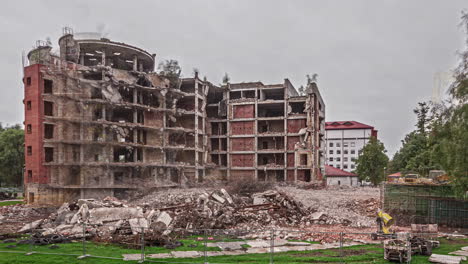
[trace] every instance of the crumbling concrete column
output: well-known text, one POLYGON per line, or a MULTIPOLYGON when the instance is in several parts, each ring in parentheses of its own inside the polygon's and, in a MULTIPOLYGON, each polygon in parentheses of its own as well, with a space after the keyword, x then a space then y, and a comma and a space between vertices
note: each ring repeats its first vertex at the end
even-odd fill
POLYGON ((137 71, 138 67, 137 69, 138 65, 138 59, 136 55, 134 55, 133 60, 133 71, 137 71))

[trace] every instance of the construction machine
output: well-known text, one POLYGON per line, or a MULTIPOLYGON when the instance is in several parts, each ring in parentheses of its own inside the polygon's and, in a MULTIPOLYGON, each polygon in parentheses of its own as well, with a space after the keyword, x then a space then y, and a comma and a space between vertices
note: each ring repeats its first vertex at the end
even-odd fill
POLYGON ((391 239, 395 239, 396 238, 396 234, 390 232, 390 228, 393 224, 394 223, 394 219, 388 214, 384 212, 380 209, 378 209, 376 221, 378 225, 379 230, 375 233, 371 233, 371 237, 373 240, 377 240, 379 238, 391 239))

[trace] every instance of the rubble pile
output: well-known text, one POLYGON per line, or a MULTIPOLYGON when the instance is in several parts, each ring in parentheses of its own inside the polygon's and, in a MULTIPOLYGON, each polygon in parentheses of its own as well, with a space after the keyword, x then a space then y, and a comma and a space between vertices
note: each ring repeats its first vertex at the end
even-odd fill
POLYGON ((350 201, 346 203, 346 207, 349 208, 355 212, 370 217, 375 217, 380 205, 379 201, 375 198, 370 198, 368 199, 362 200, 358 200, 350 201))
MULTIPOLYGON (((287 229, 300 227, 306 229, 313 226, 328 226, 369 227, 375 225, 374 217, 370 217, 378 203, 375 198, 356 200, 349 199, 339 204, 343 207, 337 208, 332 204, 311 200, 306 207, 296 195, 283 189, 279 189, 250 194, 230 194, 224 189, 197 189, 190 191, 178 190, 154 193, 132 202, 122 201, 112 197, 108 197, 102 200, 81 199, 73 203, 66 203, 48 217, 31 222, 22 227, 19 232, 27 233, 39 231, 42 236, 55 235, 62 235, 73 238, 92 237, 97 240, 112 241, 120 241, 129 245, 137 243, 139 234, 144 230, 146 239, 157 245, 161 241, 168 241, 171 232, 185 230, 218 229, 226 229, 245 234, 246 238, 266 238, 271 236, 271 230, 287 229)), ((329 234, 310 233, 296 234, 298 238, 327 242, 337 239, 329 234)), ((281 235, 289 238, 293 235, 281 235)))
POLYGON ((303 227, 311 224, 332 225, 337 225, 360 228, 367 227, 371 227, 375 226, 375 217, 379 203, 378 202, 379 192, 378 188, 347 187, 347 188, 328 187, 325 189, 311 191, 300 189, 293 187, 278 187, 280 191, 290 194, 293 199, 302 203, 305 209, 311 213, 302 220, 303 227))

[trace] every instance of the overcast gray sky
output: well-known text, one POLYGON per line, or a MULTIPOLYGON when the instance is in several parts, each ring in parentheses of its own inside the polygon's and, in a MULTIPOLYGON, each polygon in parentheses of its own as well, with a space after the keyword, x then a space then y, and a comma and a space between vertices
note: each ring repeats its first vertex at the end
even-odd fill
POLYGON ((430 99, 433 83, 433 77, 436 72, 454 69, 457 59, 456 52, 463 48, 463 34, 459 26, 461 10, 468 7, 467 2, 462 0, 438 1, 374 1, 328 1, 239 1, 117 1, 16 1, 4 1, 0 10, 0 32, 2 41, 0 51, 0 83, 2 91, 0 98, 0 121, 4 124, 23 123, 21 51, 29 51, 36 40, 50 37, 55 46, 64 26, 71 26, 76 32, 95 31, 103 27, 109 38, 138 46, 157 54, 158 61, 174 57, 182 64, 184 76, 191 75, 194 66, 213 83, 220 83, 224 72, 229 73, 232 82, 259 81, 266 83, 279 83, 288 77, 297 88, 306 81, 305 74, 318 73, 318 84, 326 104, 326 121, 341 120, 356 120, 376 127, 379 131, 379 136, 392 155, 399 147, 401 138, 413 128, 415 120, 412 110, 419 101, 430 99))

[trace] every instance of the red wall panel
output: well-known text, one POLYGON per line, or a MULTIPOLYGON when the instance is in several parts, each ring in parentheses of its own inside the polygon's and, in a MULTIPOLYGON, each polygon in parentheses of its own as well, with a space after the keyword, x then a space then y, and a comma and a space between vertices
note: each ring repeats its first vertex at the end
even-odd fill
POLYGON ((241 135, 254 134, 254 122, 252 121, 243 121, 239 122, 232 122, 230 125, 231 135, 241 135))
POLYGON ((41 64, 35 64, 24 68, 24 97, 25 125, 31 124, 32 130, 32 134, 25 133, 25 161, 24 182, 26 183, 30 182, 37 183, 46 183, 49 181, 47 168, 43 164, 44 159, 43 142, 43 102, 42 97, 43 85, 43 81, 40 70, 41 64), (28 145, 32 147, 32 155, 27 154, 28 145), (27 109, 27 101, 31 101, 31 110, 27 109), (32 170, 32 179, 28 179, 28 171, 32 170), (32 79, 30 85, 27 85, 27 80, 28 78, 32 79))
POLYGON ((248 105, 234 105, 233 108, 233 118, 252 118, 255 116, 254 112, 254 105, 252 104, 248 105))
POLYGON ((287 156, 287 166, 290 167, 294 167, 295 165, 295 154, 293 153, 288 153, 287 156))
POLYGON ((295 181, 294 180, 294 170, 288 170, 287 172, 287 176, 286 181, 291 182, 295 181))
POLYGON ((234 167, 253 167, 254 165, 254 155, 252 154, 233 154, 229 157, 231 157, 231 166, 234 167))
POLYGON ((249 170, 232 170, 230 173, 230 178, 232 181, 245 180, 254 180, 254 174, 256 172, 249 170))
POLYGON ((231 140, 231 147, 232 151, 253 151, 254 147, 254 138, 234 138, 232 139, 231 140))
POLYGON ((293 120, 288 120, 287 123, 288 132, 291 133, 297 133, 299 132, 301 128, 305 128, 306 126, 306 120, 304 119, 291 119, 293 120))

